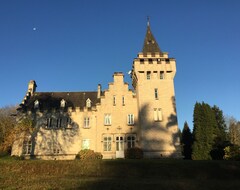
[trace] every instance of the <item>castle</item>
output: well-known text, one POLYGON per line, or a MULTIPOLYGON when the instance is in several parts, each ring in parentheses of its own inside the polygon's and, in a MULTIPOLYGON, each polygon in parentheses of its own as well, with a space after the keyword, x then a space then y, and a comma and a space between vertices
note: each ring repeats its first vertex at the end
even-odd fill
POLYGON ((137 56, 134 60, 132 66, 131 75, 133 90, 129 89, 128 83, 124 82, 124 74, 116 71, 113 75, 113 82, 110 82, 107 90, 102 90, 100 85, 97 86, 97 91, 89 92, 36 92, 36 81, 31 80, 28 85, 28 91, 18 109, 18 117, 29 117, 35 122, 35 130, 34 134, 17 139, 12 148, 12 155, 22 155, 26 157, 32 156, 43 159, 74 159, 77 153, 83 149, 90 149, 101 153, 104 159, 124 158, 124 150, 134 147, 142 148, 145 158, 176 157, 181 157, 180 144, 178 134, 178 129, 174 87, 174 79, 176 72, 176 62, 174 58, 169 58, 167 52, 162 52, 151 31, 149 21, 142 51, 137 56))

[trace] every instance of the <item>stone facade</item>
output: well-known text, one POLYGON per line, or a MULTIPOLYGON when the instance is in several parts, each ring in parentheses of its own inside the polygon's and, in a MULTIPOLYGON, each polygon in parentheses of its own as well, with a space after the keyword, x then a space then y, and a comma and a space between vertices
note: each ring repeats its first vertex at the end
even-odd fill
POLYGON ((12 149, 12 155, 17 155, 32 156, 43 159, 74 159, 77 153, 83 149, 90 149, 101 153, 105 159, 124 158, 124 150, 133 147, 138 147, 142 149, 146 158, 175 157, 181 157, 178 133, 177 117, 174 88, 174 78, 176 71, 176 63, 174 58, 169 58, 167 53, 162 52, 152 34, 148 23, 143 49, 134 60, 131 73, 133 90, 129 89, 129 85, 124 82, 124 75, 120 72, 115 72, 113 76, 113 82, 109 83, 108 89, 103 91, 100 84, 95 92, 36 92, 37 85, 33 80, 29 82, 27 94, 18 109, 18 118, 30 117, 35 123, 35 129, 33 135, 17 138, 12 149))

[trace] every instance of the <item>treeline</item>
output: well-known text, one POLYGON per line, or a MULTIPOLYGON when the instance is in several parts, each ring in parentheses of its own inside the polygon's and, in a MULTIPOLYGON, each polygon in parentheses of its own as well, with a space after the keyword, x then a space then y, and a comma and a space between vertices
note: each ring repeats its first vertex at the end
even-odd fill
POLYGON ((193 118, 193 131, 191 132, 187 122, 185 122, 181 135, 182 152, 185 159, 202 160, 218 160, 227 159, 240 160, 240 121, 238 121, 232 117, 224 117, 223 112, 220 108, 214 105, 212 108, 209 104, 203 102, 199 103, 197 102, 194 107, 193 118))

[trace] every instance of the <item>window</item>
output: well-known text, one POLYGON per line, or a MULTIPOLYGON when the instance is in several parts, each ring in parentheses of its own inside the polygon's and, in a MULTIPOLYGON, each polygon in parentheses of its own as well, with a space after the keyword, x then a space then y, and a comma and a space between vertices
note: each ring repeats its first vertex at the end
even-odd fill
POLYGON ((82 150, 89 149, 90 149, 90 139, 83 139, 82 142, 82 150))
POLYGON ((111 151, 111 137, 104 137, 103 142, 103 147, 104 151, 111 151))
POLYGON ((156 101, 158 98, 158 89, 156 87, 154 90, 154 94, 156 101))
POLYGON ((144 64, 144 59, 140 59, 140 64, 144 64))
POLYGON ((111 114, 105 114, 104 119, 104 125, 111 125, 111 114))
POLYGON ((151 76, 151 72, 149 71, 147 71, 147 75, 146 76, 147 80, 150 80, 151 76))
POLYGON ((125 98, 126 97, 122 96, 122 105, 125 106, 125 98))
POLYGON ((63 98, 60 103, 60 107, 63 108, 65 107, 66 103, 66 102, 63 98))
POLYGON ((32 148, 32 141, 28 139, 29 140, 24 140, 23 143, 23 149, 22 153, 25 155, 27 155, 31 154, 32 148))
POLYGON ((164 79, 164 71, 160 71, 160 79, 164 79))
POLYGON ((127 119, 127 124, 129 125, 133 125, 134 123, 134 115, 132 114, 128 114, 127 119))
POLYGON ((116 96, 114 94, 113 99, 113 104, 115 107, 116 103, 116 96))
POLYGON ((124 140, 122 136, 118 137, 116 137, 116 151, 123 151, 124 149, 124 140))
POLYGON ((91 107, 91 100, 88 98, 86 101, 86 107, 89 108, 91 107))
POLYGON ((51 128, 52 126, 52 118, 47 118, 47 128, 51 128))
POLYGON ((154 108, 154 121, 162 121, 162 109, 160 108, 154 108))
POLYGON ((131 148, 135 147, 135 140, 136 142, 135 136, 131 135, 132 136, 128 136, 127 139, 127 148, 131 148))
POLYGON ((60 118, 58 119, 57 120, 57 128, 61 128, 62 126, 62 119, 60 118))
POLYGON ((149 64, 153 64, 153 60, 151 59, 149 59, 149 64))
POLYGON ((90 118, 89 117, 85 117, 84 120, 84 128, 90 128, 90 124, 89 126, 90 122, 90 118))
POLYGON ((37 99, 34 103, 34 109, 38 109, 39 107, 39 101, 37 99))
POLYGON ((59 154, 61 152, 60 145, 56 142, 48 142, 48 146, 49 146, 50 153, 55 154, 59 154))

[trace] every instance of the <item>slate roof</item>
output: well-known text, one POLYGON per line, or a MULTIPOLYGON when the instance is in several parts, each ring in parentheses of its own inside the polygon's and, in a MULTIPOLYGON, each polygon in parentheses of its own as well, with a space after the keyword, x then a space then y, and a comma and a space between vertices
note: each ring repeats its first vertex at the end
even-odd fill
POLYGON ((153 35, 150 28, 150 24, 148 22, 147 30, 145 38, 142 52, 145 53, 159 53, 163 54, 162 53, 158 45, 158 44, 153 35))
POLYGON ((97 97, 97 92, 35 92, 26 102, 22 107, 23 109, 32 110, 34 107, 34 103, 37 99, 39 102, 39 109, 43 110, 48 109, 53 109, 51 108, 59 109, 61 100, 64 99, 66 102, 66 108, 68 107, 72 107, 73 109, 77 107, 84 108, 86 105, 86 100, 89 98, 91 101, 91 105, 93 106, 97 106, 95 105, 101 101, 97 97))

